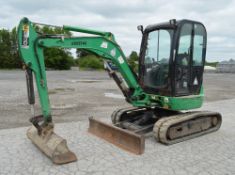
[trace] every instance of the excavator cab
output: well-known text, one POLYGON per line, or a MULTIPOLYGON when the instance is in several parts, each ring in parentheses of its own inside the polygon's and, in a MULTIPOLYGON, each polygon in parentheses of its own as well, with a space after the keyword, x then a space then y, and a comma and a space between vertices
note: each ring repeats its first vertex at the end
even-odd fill
POLYGON ((169 22, 147 26, 143 32, 143 35, 140 53, 139 76, 139 83, 146 93, 162 95, 175 97, 180 96, 196 95, 199 94, 202 86, 203 72, 206 53, 206 30, 203 24, 199 22, 188 20, 170 20, 169 22))

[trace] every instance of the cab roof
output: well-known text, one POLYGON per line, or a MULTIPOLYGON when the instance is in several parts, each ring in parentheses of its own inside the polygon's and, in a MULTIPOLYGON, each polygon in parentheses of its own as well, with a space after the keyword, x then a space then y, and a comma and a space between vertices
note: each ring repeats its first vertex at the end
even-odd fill
POLYGON ((148 32, 159 29, 173 29, 180 25, 183 25, 185 23, 196 23, 204 25, 200 22, 186 19, 178 20, 172 19, 167 22, 160 23, 149 25, 145 28, 144 32, 148 32))

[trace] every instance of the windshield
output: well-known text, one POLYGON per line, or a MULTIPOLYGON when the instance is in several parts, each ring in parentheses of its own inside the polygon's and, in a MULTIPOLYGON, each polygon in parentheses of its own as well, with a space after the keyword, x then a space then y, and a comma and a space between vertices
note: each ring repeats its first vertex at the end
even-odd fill
POLYGON ((144 82, 145 86, 152 88, 154 88, 167 85, 168 81, 169 63, 171 48, 171 43, 173 32, 173 30, 161 29, 160 30, 156 30, 148 33, 147 42, 144 60, 144 69, 145 67, 144 74, 144 82))

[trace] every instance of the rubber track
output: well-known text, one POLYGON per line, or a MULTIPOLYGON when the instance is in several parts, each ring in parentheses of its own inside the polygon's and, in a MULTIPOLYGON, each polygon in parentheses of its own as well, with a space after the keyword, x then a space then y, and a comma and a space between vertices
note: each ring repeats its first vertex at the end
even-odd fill
POLYGON ((157 121, 154 126, 153 131, 154 136, 156 139, 158 141, 167 145, 169 145, 184 141, 190 139, 201 136, 202 135, 217 131, 220 127, 221 125, 222 119, 220 114, 216 112, 205 111, 201 111, 199 112, 190 112, 169 117, 163 118, 157 121), (171 126, 185 121, 189 121, 196 118, 207 117, 209 116, 216 116, 219 118, 218 123, 215 127, 210 128, 207 130, 190 135, 175 139, 176 140, 169 140, 167 137, 167 132, 168 130, 171 126))
POLYGON ((113 124, 117 124, 120 120, 120 118, 125 112, 134 110, 137 108, 135 107, 127 107, 125 108, 121 108, 116 110, 112 113, 111 118, 113 124))
POLYGON ((138 107, 126 107, 128 108, 123 108, 115 110, 112 114, 111 117, 112 123, 115 124, 119 123, 122 115, 128 112, 137 111, 135 110, 144 109, 146 108, 142 107, 144 108, 138 107))

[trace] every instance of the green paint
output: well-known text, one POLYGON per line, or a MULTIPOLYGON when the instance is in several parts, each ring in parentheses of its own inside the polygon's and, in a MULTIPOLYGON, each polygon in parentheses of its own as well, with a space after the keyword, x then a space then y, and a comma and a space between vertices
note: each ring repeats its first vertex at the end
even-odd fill
MULTIPOLYGON (((40 102, 43 115, 44 116, 46 120, 51 116, 51 112, 48 94, 47 84, 46 77, 45 66, 44 59, 40 59, 39 58, 39 63, 36 59, 34 47, 35 42, 38 36, 33 27, 32 23, 28 21, 28 19, 27 18, 23 18, 20 23, 18 27, 18 42, 20 55, 25 64, 34 72, 35 80, 36 78, 36 83, 40 99, 40 102), (26 31, 28 27, 28 37, 29 35, 28 43, 28 47, 27 45, 23 46, 23 33, 25 29, 26 31)), ((42 48, 38 47, 36 47, 36 51, 39 57, 40 58, 43 56, 43 52, 42 48)))

